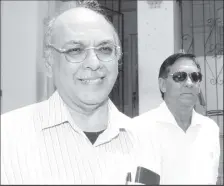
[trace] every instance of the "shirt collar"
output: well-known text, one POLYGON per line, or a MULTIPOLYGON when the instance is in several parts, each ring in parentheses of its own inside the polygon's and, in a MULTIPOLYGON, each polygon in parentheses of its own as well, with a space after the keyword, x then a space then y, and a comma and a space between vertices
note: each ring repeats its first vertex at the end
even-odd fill
POLYGON ((132 120, 120 112, 112 102, 110 99, 108 103, 109 111, 109 119, 107 129, 99 136, 94 145, 94 146, 98 146, 99 145, 110 141, 119 135, 120 132, 125 131, 127 132, 127 121, 131 121, 132 120))
POLYGON ((192 113, 192 117, 191 126, 202 125, 203 124, 201 119, 200 114, 199 114, 193 109, 192 113))
MULTIPOLYGON (((75 131, 85 136, 86 137, 83 132, 74 122, 70 114, 66 105, 60 96, 58 92, 59 91, 55 91, 49 99, 45 101, 45 105, 46 104, 44 108, 42 107, 39 113, 41 113, 42 125, 42 130, 62 124, 66 122, 69 122, 72 126, 75 131)), ((94 145, 96 146, 98 145, 109 141, 116 137, 122 130, 126 130, 125 123, 126 125, 127 119, 128 117, 121 113, 112 102, 111 100, 108 101, 109 113, 109 119, 107 129, 101 134, 100 135, 94 145)))
POLYGON ((39 108, 41 109, 39 112, 41 116, 40 117, 42 120, 42 130, 45 129, 56 126, 68 121, 68 117, 65 103, 64 103, 59 94, 56 90, 50 97, 50 98, 43 103, 44 105, 44 106, 39 108))
MULTIPOLYGON (((164 100, 160 105, 159 108, 159 112, 161 113, 162 117, 159 118, 159 121, 165 122, 167 123, 174 124, 178 126, 178 125, 173 115, 168 108, 164 100)), ((191 126, 201 125, 201 121, 199 116, 198 118, 198 114, 193 108, 192 112, 192 116, 191 125, 189 126, 193 127, 191 126)))
POLYGON ((176 121, 173 115, 168 108, 164 100, 160 105, 158 109, 159 109, 159 113, 160 113, 162 117, 158 117, 160 118, 158 119, 160 122, 164 122, 172 124, 176 124, 177 125, 176 121))

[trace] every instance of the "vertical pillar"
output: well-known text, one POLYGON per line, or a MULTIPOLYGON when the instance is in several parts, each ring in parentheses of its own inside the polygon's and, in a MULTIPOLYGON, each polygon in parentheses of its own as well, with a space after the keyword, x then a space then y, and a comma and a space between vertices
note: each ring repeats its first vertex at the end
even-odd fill
POLYGON ((178 7, 178 3, 175 1, 163 1, 161 0, 153 1, 137 1, 138 41, 138 61, 139 83, 139 114, 143 113, 159 105, 162 101, 161 95, 159 89, 158 83, 158 79, 159 69, 162 63, 167 57, 180 49, 180 20, 178 20, 179 15, 178 7))

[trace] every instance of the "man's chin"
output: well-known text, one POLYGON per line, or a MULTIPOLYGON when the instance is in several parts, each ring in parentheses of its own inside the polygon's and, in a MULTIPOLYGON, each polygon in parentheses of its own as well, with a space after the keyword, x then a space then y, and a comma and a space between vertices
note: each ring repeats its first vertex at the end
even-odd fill
POLYGON ((108 100, 108 96, 104 97, 106 96, 99 97, 101 96, 91 96, 89 97, 84 97, 81 99, 80 99, 83 104, 91 106, 97 106, 102 104, 106 101, 108 100))
POLYGON ((181 100, 180 101, 181 105, 183 105, 185 107, 193 107, 195 105, 195 101, 191 99, 183 99, 181 100))

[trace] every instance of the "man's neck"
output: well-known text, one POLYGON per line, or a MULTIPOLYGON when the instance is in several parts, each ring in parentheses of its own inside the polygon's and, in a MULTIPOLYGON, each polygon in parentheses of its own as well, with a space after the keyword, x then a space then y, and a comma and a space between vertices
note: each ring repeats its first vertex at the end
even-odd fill
POLYGON ((106 129, 108 124, 109 119, 108 106, 108 100, 105 101, 105 102, 98 106, 96 106, 91 109, 90 108, 86 109, 78 107, 77 109, 72 108, 68 106, 68 109, 71 115, 73 120, 78 127, 83 131, 88 132, 96 132, 101 131, 106 129))
POLYGON ((193 107, 188 107, 175 104, 171 103, 170 103, 167 101, 165 101, 168 108, 174 117, 176 121, 180 128, 186 132, 190 125, 191 125, 191 121, 192 115, 193 107))

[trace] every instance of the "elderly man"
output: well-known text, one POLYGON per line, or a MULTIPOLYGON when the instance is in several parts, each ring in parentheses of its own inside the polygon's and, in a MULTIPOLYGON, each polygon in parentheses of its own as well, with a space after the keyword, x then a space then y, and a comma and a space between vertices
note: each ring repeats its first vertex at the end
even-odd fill
POLYGON ((169 56, 162 64, 159 73, 159 87, 164 101, 159 107, 149 111, 135 118, 134 121, 141 130, 145 131, 145 141, 147 140, 147 136, 150 136, 154 141, 160 164, 160 168, 159 172, 161 176, 161 184, 216 184, 217 177, 220 151, 219 142, 219 129, 216 123, 211 119, 195 112, 194 107, 196 103, 200 89, 200 84, 202 77, 200 67, 197 63, 194 55, 188 54, 179 53, 169 56))
MULTIPOLYGON (((65 11, 50 21, 46 39, 46 60, 47 74, 53 78, 56 90, 48 100, 9 112, 1 116, 1 184, 123 184, 131 180, 126 180, 126 176, 129 171, 133 173, 137 161, 135 148, 137 139, 129 129, 127 129, 130 119, 118 111, 108 97, 115 82, 118 74, 118 61, 121 56, 121 50, 118 36, 112 24, 100 13, 84 2, 78 6, 65 11)), ((148 157, 153 164, 153 155, 151 151, 152 158, 148 157)))

